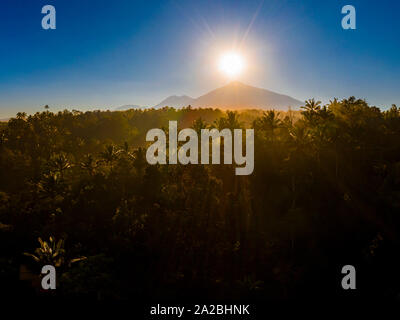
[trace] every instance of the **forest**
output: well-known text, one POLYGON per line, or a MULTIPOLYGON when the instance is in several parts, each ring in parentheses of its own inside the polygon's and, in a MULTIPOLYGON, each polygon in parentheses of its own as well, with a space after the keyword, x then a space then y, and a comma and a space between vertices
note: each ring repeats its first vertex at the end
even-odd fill
POLYGON ((371 106, 364 100, 352 97, 342 100, 333 99, 327 106, 310 98, 299 111, 195 109, 191 107, 117 111, 64 111, 55 113, 48 110, 30 115, 21 112, 0 126, 0 278, 2 294, 20 299, 51 296, 58 299, 121 300, 140 299, 220 299, 279 300, 327 297, 335 299, 368 298, 397 299, 400 293, 400 210, 400 110, 396 105, 383 109, 371 106), (204 128, 255 128, 255 157, 253 174, 246 176, 235 176, 234 165, 149 165, 146 160, 146 132, 153 128, 166 128, 169 120, 177 120, 180 128, 193 128, 198 132, 204 128), (57 290, 43 291, 40 286, 40 269, 45 264, 55 265, 57 272, 57 290), (341 286, 343 265, 354 265, 357 271, 357 291, 343 290, 341 286))

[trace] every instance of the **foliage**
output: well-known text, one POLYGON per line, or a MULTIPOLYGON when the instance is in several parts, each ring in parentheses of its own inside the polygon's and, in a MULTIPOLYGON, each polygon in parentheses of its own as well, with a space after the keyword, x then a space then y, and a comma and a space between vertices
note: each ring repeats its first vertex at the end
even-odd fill
MULTIPOLYGON (((341 267, 352 263, 362 274, 357 282, 368 277, 369 286, 361 285, 358 294, 370 297, 379 296, 396 297, 400 283, 399 267, 400 189, 400 110, 394 105, 384 112, 362 100, 351 97, 340 101, 335 99, 325 106, 311 98, 300 111, 249 110, 240 112, 227 112, 216 109, 170 108, 115 112, 107 111, 51 113, 47 110, 31 115, 21 113, 0 126, 0 248, 7 267, 1 268, 1 279, 15 279, 23 251, 39 265, 48 264, 65 267, 57 294, 63 297, 82 297, 102 299, 193 297, 227 298, 252 297, 281 299, 299 297, 330 297, 345 294, 337 290, 341 267), (193 127, 197 132, 205 128, 255 128, 255 169, 251 176, 236 176, 231 165, 184 165, 152 166, 147 163, 145 135, 149 129, 167 127, 169 120, 177 120, 180 128, 193 127), (70 257, 84 257, 89 259, 69 267, 70 257), (40 240, 40 247, 35 249, 38 236, 51 240, 40 240)), ((9 290, 16 284, 9 280, 2 290, 9 290)))
MULTIPOLYGON (((52 265, 55 267, 61 267, 65 262, 65 257, 64 240, 60 239, 57 243, 54 238, 50 236, 49 242, 42 240, 39 236, 38 240, 41 246, 35 250, 35 254, 27 253, 23 254, 34 259, 34 261, 41 265, 52 265)), ((85 257, 79 257, 81 258, 76 258, 69 260, 68 265, 86 259, 85 257)))

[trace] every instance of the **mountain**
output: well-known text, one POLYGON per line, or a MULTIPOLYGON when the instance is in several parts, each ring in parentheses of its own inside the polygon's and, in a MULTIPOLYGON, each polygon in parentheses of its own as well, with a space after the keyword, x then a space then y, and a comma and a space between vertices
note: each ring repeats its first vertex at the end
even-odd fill
POLYGON ((113 110, 119 111, 123 111, 131 109, 138 109, 147 108, 146 106, 132 105, 122 105, 124 106, 117 107, 113 110))
POLYGON ((185 107, 186 106, 191 105, 194 100, 194 99, 186 95, 180 96, 173 95, 165 99, 155 106, 153 107, 156 108, 161 108, 167 106, 177 108, 185 107))
POLYGON ((303 105, 303 102, 286 95, 280 94, 267 90, 247 85, 237 81, 234 81, 223 87, 210 91, 210 92, 195 99, 185 96, 180 97, 174 96, 167 98, 155 107, 171 106, 180 107, 190 105, 194 107, 207 107, 233 109, 248 109, 255 108, 268 109, 287 110, 289 106, 295 109, 303 105), (175 102, 179 101, 175 98, 185 98, 186 99, 181 99, 179 104, 175 102))
POLYGON ((290 106, 294 108, 301 106, 304 103, 289 96, 280 94, 264 89, 254 87, 235 81, 223 87, 214 90, 196 99, 193 103, 193 107, 212 107, 225 108, 242 109, 246 108, 281 109, 286 109, 290 106))

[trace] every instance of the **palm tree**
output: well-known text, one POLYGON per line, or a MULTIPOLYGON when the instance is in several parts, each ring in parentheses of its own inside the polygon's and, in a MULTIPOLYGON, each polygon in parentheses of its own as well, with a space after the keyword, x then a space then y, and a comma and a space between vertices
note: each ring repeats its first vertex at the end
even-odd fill
POLYGON ((315 99, 313 98, 305 101, 305 106, 302 106, 301 108, 306 110, 307 111, 312 111, 316 112, 320 109, 321 101, 315 101, 315 99))
POLYGON ((235 129, 239 129, 241 126, 241 124, 239 120, 239 116, 237 112, 229 111, 227 113, 227 122, 226 120, 227 128, 228 128, 232 130, 235 129))
POLYGON ((305 105, 300 108, 306 110, 301 112, 302 116, 303 115, 307 122, 309 122, 312 126, 316 124, 316 120, 319 112, 321 108, 321 101, 317 101, 313 98, 306 101, 305 100, 305 105))
MULTIPOLYGON (((42 240, 39 236, 38 240, 41 246, 35 249, 35 254, 27 253, 23 254, 32 258, 38 263, 42 266, 45 265, 51 265, 55 267, 60 267, 64 265, 65 261, 65 256, 64 241, 65 240, 61 239, 57 242, 51 235, 48 242, 42 240)), ((82 256, 82 257, 72 259, 68 261, 69 267, 72 263, 84 260, 87 258, 82 256)))
POLYGON ((61 177, 62 179, 64 171, 71 167, 71 164, 70 164, 68 159, 64 153, 60 153, 52 157, 50 164, 55 170, 55 171, 60 173, 61 177))
POLYGON ((117 152, 118 154, 122 156, 122 158, 128 161, 133 160, 133 155, 129 150, 130 148, 128 142, 125 141, 123 145, 121 147, 117 152))
POLYGON ((84 157, 84 161, 80 163, 81 168, 82 168, 88 172, 90 174, 88 175, 93 175, 94 171, 96 167, 96 164, 92 155, 90 154, 89 154, 84 157))
POLYGON ((227 117, 222 117, 214 121, 214 126, 219 130, 226 129, 224 128, 230 129, 232 130, 241 128, 242 126, 241 122, 239 120, 239 116, 237 112, 231 111, 227 111, 227 117))
POLYGON ((274 139, 274 133, 275 129, 279 128, 282 124, 281 120, 278 118, 279 114, 274 110, 267 110, 269 111, 263 113, 263 115, 260 120, 259 118, 258 126, 260 129, 266 132, 267 136, 269 136, 272 142, 274 139))
POLYGON ((121 149, 121 153, 122 152, 125 154, 129 154, 129 145, 127 141, 125 141, 121 149))
POLYGON ((293 141, 293 145, 297 148, 296 152, 307 144, 309 140, 309 130, 307 130, 307 128, 303 126, 295 125, 290 130, 290 135, 293 141))
POLYGON ((114 161, 118 159, 118 156, 120 152, 116 149, 114 145, 108 145, 107 147, 106 145, 105 151, 101 152, 100 156, 106 163, 110 165, 111 169, 113 169, 113 165, 114 161))
POLYGON ((193 122, 192 127, 196 132, 199 136, 201 134, 201 130, 207 128, 207 123, 202 120, 202 118, 198 118, 193 122))

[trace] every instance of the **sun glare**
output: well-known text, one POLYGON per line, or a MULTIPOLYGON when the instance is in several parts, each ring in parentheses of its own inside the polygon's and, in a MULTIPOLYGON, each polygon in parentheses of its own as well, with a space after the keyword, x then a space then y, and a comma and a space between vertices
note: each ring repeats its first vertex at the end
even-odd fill
POLYGON ((221 55, 218 63, 218 67, 219 69, 222 73, 230 78, 235 78, 241 74, 245 66, 245 62, 242 56, 239 54, 235 52, 229 52, 222 55, 221 55))

